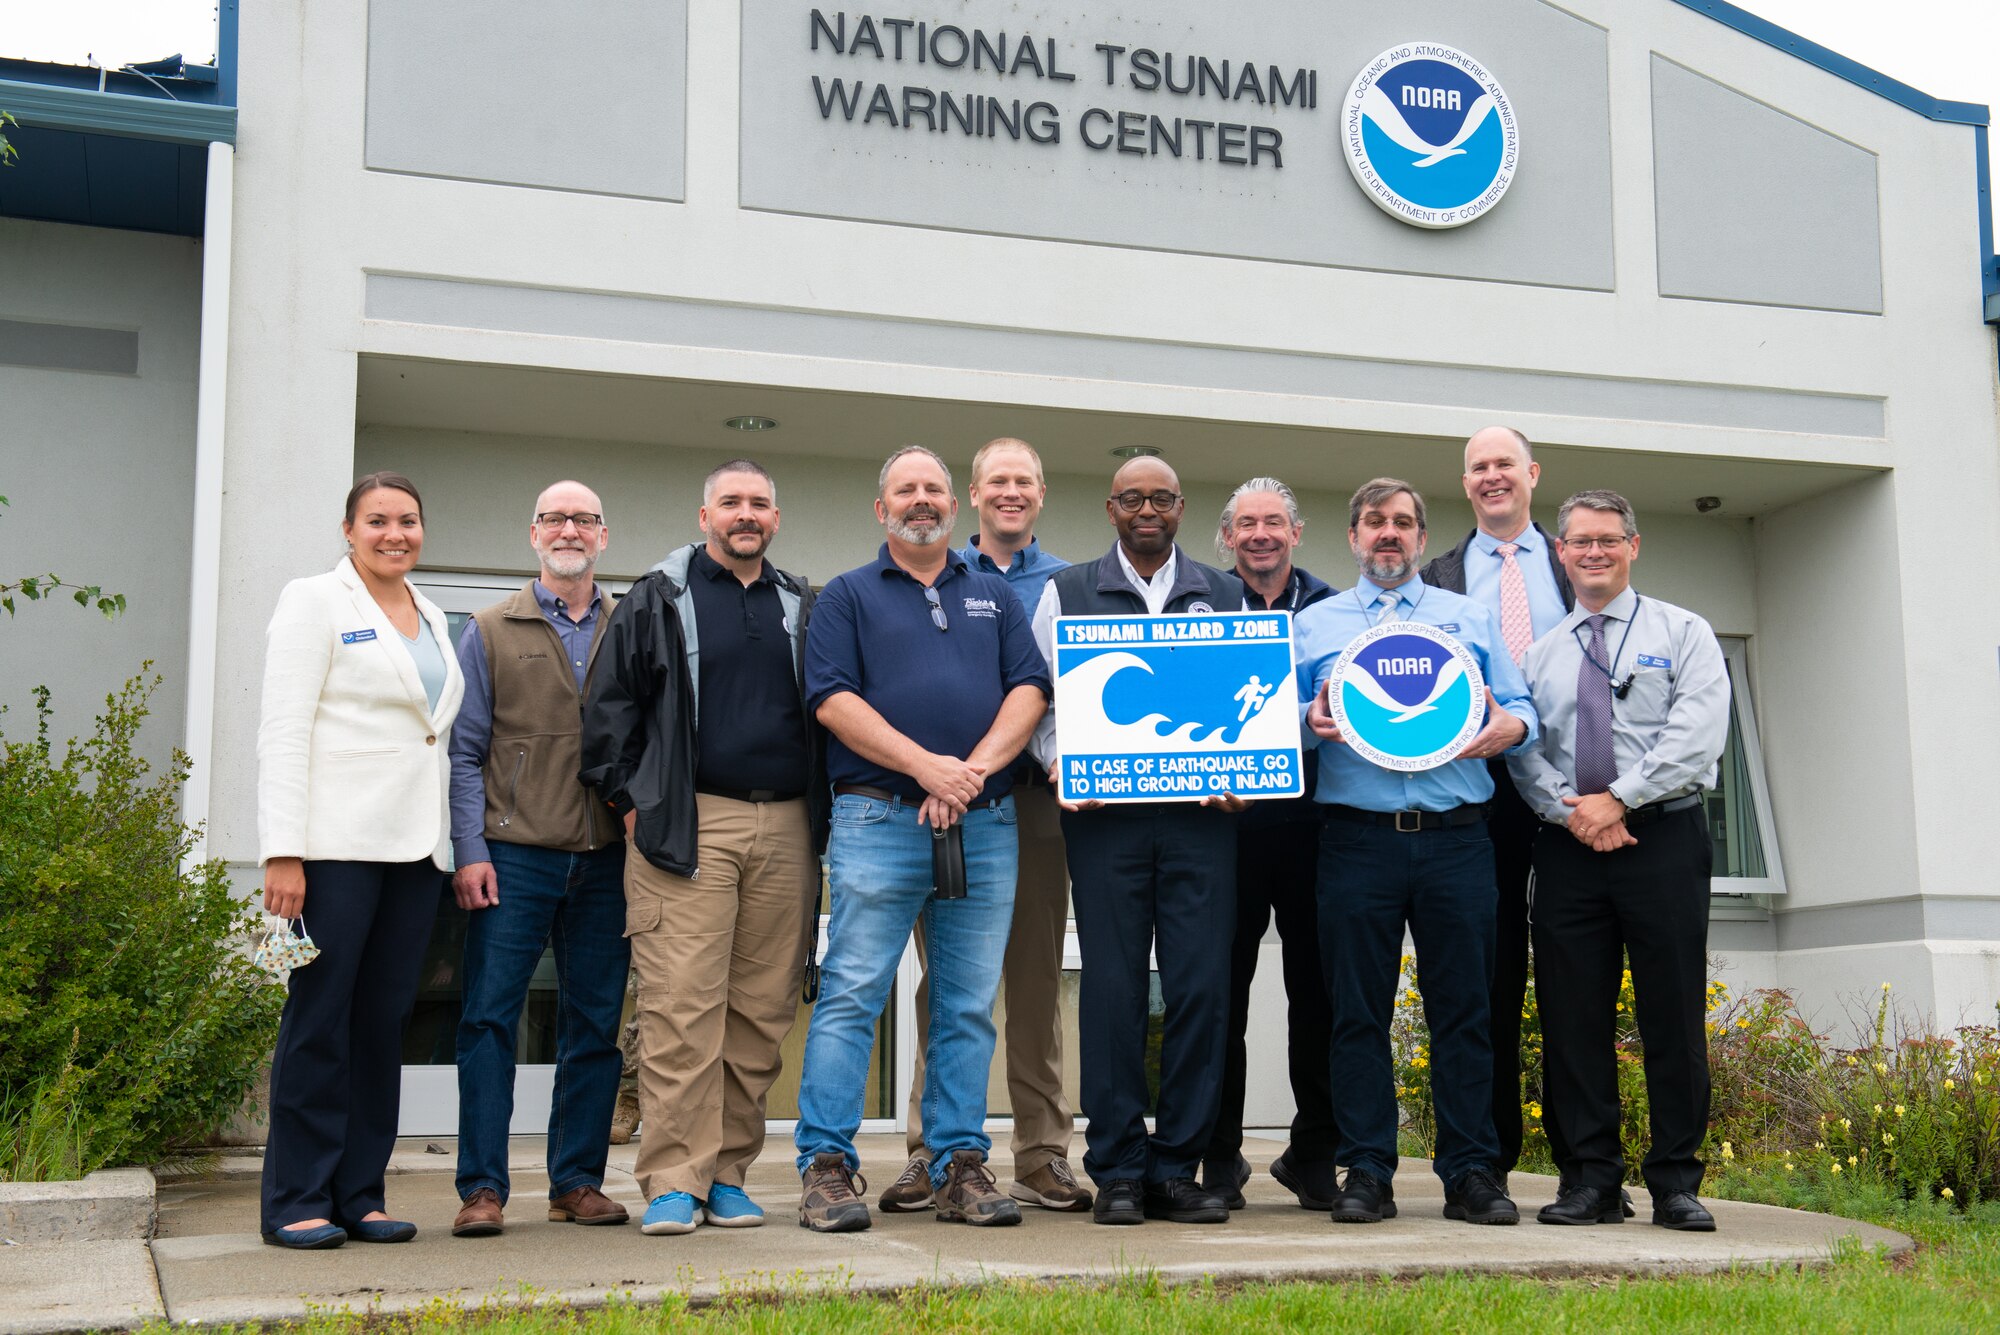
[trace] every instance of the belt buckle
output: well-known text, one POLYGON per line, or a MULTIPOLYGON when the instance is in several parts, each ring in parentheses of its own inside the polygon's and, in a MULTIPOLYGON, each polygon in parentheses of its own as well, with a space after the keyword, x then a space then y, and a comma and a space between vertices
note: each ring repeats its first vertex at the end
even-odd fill
POLYGON ((1422 812, 1413 810, 1399 810, 1393 814, 1395 819, 1394 830, 1399 833, 1413 833, 1420 832, 1422 828, 1422 812), (1406 827, 1404 819, 1407 815, 1410 819, 1410 823, 1406 827))

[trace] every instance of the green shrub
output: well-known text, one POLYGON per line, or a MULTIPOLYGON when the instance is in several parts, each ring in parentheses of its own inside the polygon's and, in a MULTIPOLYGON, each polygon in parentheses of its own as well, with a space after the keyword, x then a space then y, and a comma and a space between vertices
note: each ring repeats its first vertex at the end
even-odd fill
POLYGON ((188 866, 197 832, 179 822, 178 795, 190 762, 177 750, 167 772, 155 776, 133 747, 156 677, 134 679, 108 700, 91 737, 71 742, 58 759, 49 741, 48 691, 37 688, 37 732, 31 741, 0 738, 0 1180, 72 1178, 111 1164, 149 1162, 197 1140, 237 1111, 268 1057, 283 1001, 283 991, 237 949, 255 917, 234 893, 220 860, 188 866))

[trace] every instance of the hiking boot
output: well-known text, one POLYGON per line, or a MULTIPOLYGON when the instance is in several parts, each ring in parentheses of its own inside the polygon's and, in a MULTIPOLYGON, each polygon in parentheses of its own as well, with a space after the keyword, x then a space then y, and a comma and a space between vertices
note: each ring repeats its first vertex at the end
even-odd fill
POLYGON ((978 1226, 1017 1225, 1021 1219, 1020 1210, 1013 1200, 998 1190, 995 1179, 978 1150, 954 1150, 947 1168, 945 1181, 937 1196, 937 1221, 942 1222, 960 1222, 978 1226))
POLYGON ((1014 1179, 1008 1194, 1015 1200, 1057 1211, 1080 1211, 1090 1209, 1093 1202, 1093 1192, 1078 1183, 1068 1162, 1057 1157, 1035 1171, 1014 1179))
POLYGON ((640 1126, 640 1112, 636 1092, 620 1090, 611 1120, 609 1131, 609 1143, 619 1145, 630 1143, 640 1126))
POLYGON ((799 1213, 800 1226, 819 1232, 861 1231, 869 1228, 872 1221, 867 1205, 857 1194, 856 1183, 865 1191, 867 1182, 848 1168, 843 1155, 837 1151, 817 1153, 802 1175, 802 1191, 799 1213))
POLYGON ((879 1198, 879 1207, 886 1212, 915 1212, 931 1208, 934 1202, 934 1194, 930 1174, 930 1160, 922 1155, 910 1157, 901 1173, 879 1198))

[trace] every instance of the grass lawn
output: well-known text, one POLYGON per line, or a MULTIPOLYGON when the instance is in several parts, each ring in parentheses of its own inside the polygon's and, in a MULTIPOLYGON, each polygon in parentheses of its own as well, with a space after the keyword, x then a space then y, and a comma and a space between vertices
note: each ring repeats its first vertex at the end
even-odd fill
POLYGON ((1727 1195, 1827 1209, 1902 1230, 1919 1239, 1918 1254, 1895 1261, 1858 1247, 1822 1267, 1754 1270, 1690 1277, 1547 1279, 1447 1274, 1420 1279, 1239 1287, 1169 1286, 1143 1274, 1103 1287, 1009 1283, 979 1290, 913 1290, 888 1300, 811 1290, 749 1294, 695 1311, 679 1302, 645 1306, 618 1303, 602 1309, 438 1306, 393 1317, 328 1316, 281 1329, 301 1335, 584 1335, 632 1335, 660 1331, 889 1334, 895 1332, 1123 1332, 1210 1331, 1225 1335, 1296 1330, 1437 1331, 1788 1331, 1793 1332, 2000 1331, 2000 1205, 1959 1212, 1939 1204, 1918 1207, 1862 1192, 1829 1193, 1814 1184, 1745 1176, 1715 1184, 1727 1195))

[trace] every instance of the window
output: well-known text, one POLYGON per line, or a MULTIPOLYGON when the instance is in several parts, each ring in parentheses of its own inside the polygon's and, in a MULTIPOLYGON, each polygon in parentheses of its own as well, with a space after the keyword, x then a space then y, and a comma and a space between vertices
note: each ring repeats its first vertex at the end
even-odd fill
POLYGON ((1719 765, 1716 784, 1705 796, 1714 853, 1711 891, 1719 895, 1782 894, 1785 890, 1749 681, 1746 640, 1727 636, 1720 639, 1732 687, 1730 731, 1719 765))

